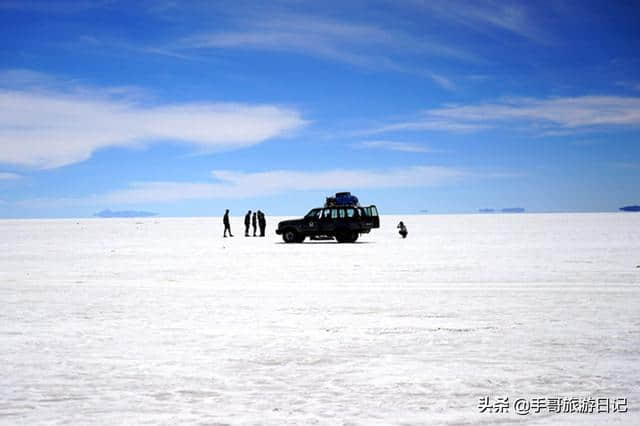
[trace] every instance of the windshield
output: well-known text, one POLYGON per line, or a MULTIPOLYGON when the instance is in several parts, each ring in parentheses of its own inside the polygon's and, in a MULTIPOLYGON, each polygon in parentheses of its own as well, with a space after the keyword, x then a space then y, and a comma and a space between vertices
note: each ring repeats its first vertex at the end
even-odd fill
POLYGON ((305 217, 309 218, 312 217, 318 217, 321 210, 322 209, 312 209, 305 217))

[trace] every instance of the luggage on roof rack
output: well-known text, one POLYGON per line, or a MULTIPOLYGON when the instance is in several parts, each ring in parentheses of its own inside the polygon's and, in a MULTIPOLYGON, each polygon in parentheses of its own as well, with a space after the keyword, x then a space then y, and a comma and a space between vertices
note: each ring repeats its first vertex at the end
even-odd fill
POLYGON ((339 192, 335 194, 335 196, 326 198, 325 207, 329 207, 339 205, 344 205, 359 206, 359 201, 357 197, 353 195, 349 192, 339 192))

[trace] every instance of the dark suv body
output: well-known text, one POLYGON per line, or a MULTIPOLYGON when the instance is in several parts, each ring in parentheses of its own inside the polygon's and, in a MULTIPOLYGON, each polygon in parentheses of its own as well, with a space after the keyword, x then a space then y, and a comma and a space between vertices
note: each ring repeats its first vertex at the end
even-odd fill
POLYGON ((372 228, 379 228, 379 216, 376 206, 363 207, 352 205, 338 205, 328 207, 312 209, 304 218, 292 220, 280 221, 276 233, 282 236, 286 243, 303 242, 306 237, 313 239, 329 239, 334 238, 339 242, 355 242, 361 233, 369 233, 372 228))

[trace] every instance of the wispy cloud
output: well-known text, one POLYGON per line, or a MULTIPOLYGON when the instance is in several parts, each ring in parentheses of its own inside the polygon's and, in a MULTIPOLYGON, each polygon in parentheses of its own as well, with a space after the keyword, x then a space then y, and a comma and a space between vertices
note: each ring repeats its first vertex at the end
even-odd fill
POLYGON ((422 131, 427 130, 457 132, 468 132, 493 127, 520 125, 532 127, 539 131, 549 132, 582 130, 607 126, 640 126, 640 98, 613 96, 584 96, 580 97, 565 97, 545 99, 527 98, 517 98, 477 105, 452 105, 423 111, 417 118, 390 124, 373 129, 370 133, 380 133, 403 130, 422 131))
POLYGON ((634 90, 635 91, 640 91, 640 82, 636 81, 617 81, 615 84, 618 86, 634 90))
POLYGON ((446 183, 465 176, 466 172, 457 169, 435 166, 416 166, 408 168, 378 171, 364 170, 334 170, 314 172, 283 170, 249 173, 225 170, 212 171, 212 177, 218 182, 210 183, 153 182, 133 184, 131 188, 106 194, 106 201, 113 204, 139 203, 141 199, 148 202, 171 202, 188 199, 242 198, 273 195, 290 191, 327 190, 334 190, 346 187, 358 189, 369 188, 392 188, 430 186, 446 183))
POLYGON ((27 69, 6 69, 4 70, 0 70, 0 85, 4 87, 49 87, 58 83, 60 80, 43 73, 27 69))
POLYGON ((375 134, 400 131, 432 131, 458 133, 468 133, 489 128, 489 125, 481 123, 467 123, 451 120, 447 120, 436 117, 431 117, 427 114, 421 114, 421 116, 407 121, 402 121, 377 127, 359 132, 359 134, 375 134))
POLYGON ((15 180, 21 178, 22 176, 18 174, 9 172, 0 172, 0 180, 15 180))
POLYGON ((150 105, 135 101, 117 91, 102 93, 86 91, 71 91, 31 89, 23 90, 0 90, 0 162, 38 168, 54 168, 86 160, 97 150, 108 147, 131 147, 167 141, 189 144, 208 151, 236 149, 258 144, 272 138, 282 136, 301 127, 305 122, 298 111, 276 105, 254 105, 212 102, 150 105))
POLYGON ((456 0, 433 0, 427 1, 415 0, 414 3, 439 18, 459 25, 468 27, 479 32, 486 32, 487 28, 506 31, 536 42, 545 44, 549 43, 552 37, 541 29, 535 22, 529 2, 509 2, 480 0, 471 2, 456 0))
POLYGON ((249 173, 226 170, 216 170, 212 172, 213 182, 134 182, 127 188, 89 197, 80 198, 42 199, 25 200, 16 203, 20 206, 29 208, 95 206, 102 205, 132 205, 150 203, 168 203, 188 200, 246 198, 268 196, 295 191, 324 190, 339 190, 346 187, 355 189, 376 188, 426 187, 447 184, 474 174, 461 169, 437 166, 415 166, 400 169, 382 170, 353 170, 303 171, 279 170, 249 173))
POLYGON ((379 71, 393 71, 423 75, 443 88, 452 89, 454 85, 451 79, 433 71, 413 66, 409 58, 420 56, 434 56, 465 61, 478 61, 475 56, 463 50, 436 41, 414 36, 404 32, 388 30, 374 25, 368 25, 319 17, 290 14, 271 15, 238 21, 236 29, 207 32, 185 38, 174 48, 179 51, 198 49, 247 49, 277 52, 287 52, 310 56, 379 71))
POLYGON ((358 148, 371 149, 378 149, 396 151, 407 152, 422 153, 433 152, 433 150, 423 145, 414 143, 393 141, 381 140, 374 140, 370 141, 364 141, 353 145, 358 148))
POLYGON ((429 76, 435 83, 443 88, 450 90, 454 90, 455 89, 455 85, 453 81, 449 78, 434 73, 430 73, 429 76))
POLYGON ((359 65, 369 65, 369 59, 376 61, 381 57, 371 54, 361 55, 353 52, 357 50, 375 49, 382 47, 399 49, 403 52, 422 53, 464 60, 477 60, 475 56, 463 50, 435 41, 417 37, 404 32, 388 30, 377 26, 330 19, 317 16, 310 16, 291 14, 269 15, 240 22, 242 29, 234 31, 225 31, 201 34, 183 40, 186 47, 200 48, 207 47, 242 47, 292 51, 335 59, 359 65))
POLYGON ((79 46, 88 49, 106 50, 119 52, 119 54, 128 54, 132 53, 141 54, 148 54, 167 57, 189 61, 200 62, 211 62, 205 58, 185 54, 181 50, 170 47, 166 47, 150 46, 138 43, 115 38, 100 38, 90 35, 82 35, 74 42, 70 42, 62 45, 69 49, 77 50, 79 46))
POLYGON ((9 10, 18 10, 34 12, 65 14, 79 12, 89 9, 109 7, 113 2, 113 0, 58 0, 54 1, 48 0, 2 0, 0 3, 0 10, 4 9, 9 10))
POLYGON ((57 75, 52 75, 28 69, 8 69, 4 70, 0 70, 0 91, 17 91, 31 93, 55 94, 82 97, 104 99, 113 99, 128 100, 132 102, 140 102, 152 99, 152 94, 148 91, 139 87, 133 86, 112 86, 96 88, 82 83, 78 79, 57 75))
POLYGON ((617 168, 621 169, 630 170, 640 170, 640 162, 616 162, 612 164, 612 165, 617 168))

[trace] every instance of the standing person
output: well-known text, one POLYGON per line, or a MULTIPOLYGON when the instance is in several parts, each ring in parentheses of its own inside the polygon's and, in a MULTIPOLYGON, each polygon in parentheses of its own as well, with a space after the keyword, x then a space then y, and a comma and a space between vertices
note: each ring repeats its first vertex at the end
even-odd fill
POLYGON ((258 213, 254 212, 252 218, 253 238, 254 237, 256 237, 257 223, 257 214, 258 213))
POLYGON ((233 236, 231 232, 229 216, 229 209, 226 209, 223 219, 224 229, 224 236, 226 239, 227 235, 226 236, 228 230, 229 232, 229 236, 232 237, 234 237, 233 236))
POLYGON ((245 228, 245 237, 248 237, 249 235, 249 231, 251 216, 251 210, 249 210, 245 216, 244 220, 245 228))
POLYGON ((408 231, 406 227, 402 221, 400 221, 397 227, 399 229, 399 233, 402 237, 403 239, 407 237, 408 233, 408 231))
POLYGON ((258 211, 258 218, 260 230, 260 236, 263 237, 265 236, 266 224, 266 219, 264 213, 259 210, 258 211))

